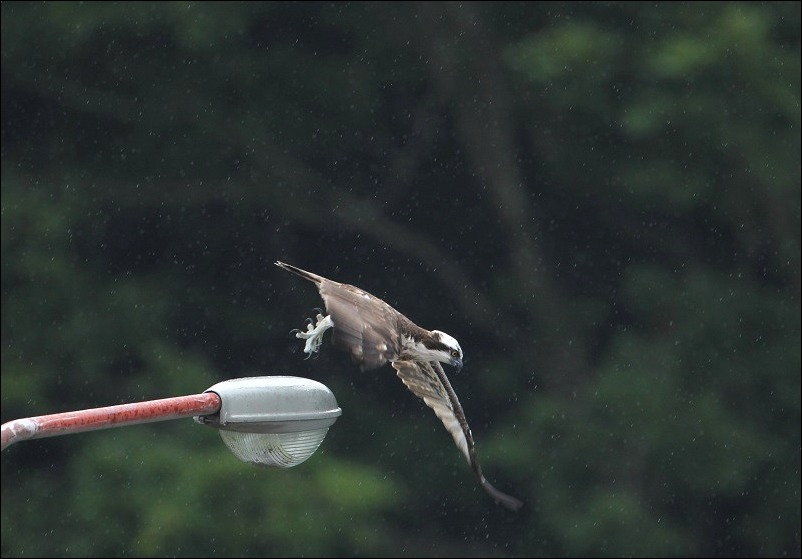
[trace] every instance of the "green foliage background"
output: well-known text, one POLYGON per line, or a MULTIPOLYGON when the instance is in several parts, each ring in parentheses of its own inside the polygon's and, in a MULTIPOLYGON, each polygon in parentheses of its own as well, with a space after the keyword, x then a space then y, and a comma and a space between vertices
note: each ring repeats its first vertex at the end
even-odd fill
POLYGON ((260 470, 236 461, 213 431, 186 420, 21 443, 2 452, 2 556, 265 556, 800 555, 800 12, 798 3, 2 3, 2 420, 204 391, 222 378, 286 373, 318 379, 331 387, 345 412, 311 460, 289 471, 260 470), (517 515, 494 505, 480 489, 434 414, 408 393, 388 367, 362 374, 343 353, 325 350, 317 361, 305 361, 289 332, 320 302, 314 289, 272 265, 278 259, 366 288, 426 327, 443 329, 459 338, 469 360, 452 382, 469 416, 486 476, 527 503, 517 515))

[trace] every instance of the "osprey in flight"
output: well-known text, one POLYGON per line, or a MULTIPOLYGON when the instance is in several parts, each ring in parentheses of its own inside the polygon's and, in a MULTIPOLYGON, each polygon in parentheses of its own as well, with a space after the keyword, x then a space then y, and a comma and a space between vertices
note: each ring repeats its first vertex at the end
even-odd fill
POLYGON ((440 363, 447 363, 461 370, 463 353, 456 339, 438 330, 429 331, 420 327, 382 300, 352 285, 339 283, 279 261, 276 265, 316 284, 327 309, 328 315, 317 314, 315 326, 309 318, 306 331, 292 330, 296 337, 306 340, 304 350, 310 356, 319 351, 323 334, 328 328, 333 328, 333 343, 349 351, 364 370, 378 367, 389 361, 404 384, 430 407, 440 419, 471 466, 483 489, 495 500, 509 509, 516 510, 522 506, 522 502, 496 489, 485 479, 476 458, 473 437, 460 403, 440 363))

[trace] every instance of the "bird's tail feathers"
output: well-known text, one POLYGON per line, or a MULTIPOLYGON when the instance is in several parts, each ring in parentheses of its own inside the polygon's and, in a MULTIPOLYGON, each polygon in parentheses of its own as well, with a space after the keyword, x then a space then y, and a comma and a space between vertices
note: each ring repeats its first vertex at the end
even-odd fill
POLYGON ((322 276, 306 271, 297 267, 280 261, 276 261, 275 264, 280 267, 314 283, 319 284, 325 279, 322 276))

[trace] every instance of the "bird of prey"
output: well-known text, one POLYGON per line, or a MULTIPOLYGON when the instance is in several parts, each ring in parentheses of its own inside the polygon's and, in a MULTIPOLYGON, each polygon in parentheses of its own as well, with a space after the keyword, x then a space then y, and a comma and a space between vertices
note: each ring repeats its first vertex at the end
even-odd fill
POLYGON ((311 356, 319 351, 324 331, 333 328, 332 341, 335 345, 348 351, 363 370, 376 368, 389 361, 396 370, 397 375, 408 388, 431 408, 442 422, 469 463, 482 487, 495 501, 512 510, 518 510, 524 503, 498 490, 485 479, 476 457, 473 437, 461 405, 440 363, 446 363, 461 370, 463 353, 456 339, 441 331, 423 329, 382 300, 354 286, 337 282, 279 261, 276 265, 316 284, 328 314, 317 313, 315 321, 307 319, 306 331, 293 330, 297 338, 305 339, 304 352, 311 356))

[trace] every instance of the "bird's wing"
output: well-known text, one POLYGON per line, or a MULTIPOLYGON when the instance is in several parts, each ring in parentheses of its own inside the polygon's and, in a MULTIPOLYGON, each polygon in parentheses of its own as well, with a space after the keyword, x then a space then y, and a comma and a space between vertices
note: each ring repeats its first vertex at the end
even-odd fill
POLYGON ((332 340, 334 344, 350 352, 354 360, 358 362, 363 370, 379 367, 400 353, 400 338, 397 328, 397 312, 385 302, 356 287, 325 279, 318 287, 334 325, 332 340))
POLYGON ((430 362, 396 361, 391 364, 397 371, 397 375, 408 388, 431 408, 442 422, 469 463, 470 459, 469 444, 470 430, 467 425, 463 426, 455 413, 454 406, 443 385, 438 378, 430 362))
POLYGON ((489 483, 483 475, 475 454, 475 447, 471 431, 460 403, 439 362, 394 361, 392 365, 397 371, 397 375, 408 388, 431 408, 440 419, 471 466, 477 478, 485 491, 498 502, 512 510, 516 510, 522 506, 522 502, 498 490, 489 483))

